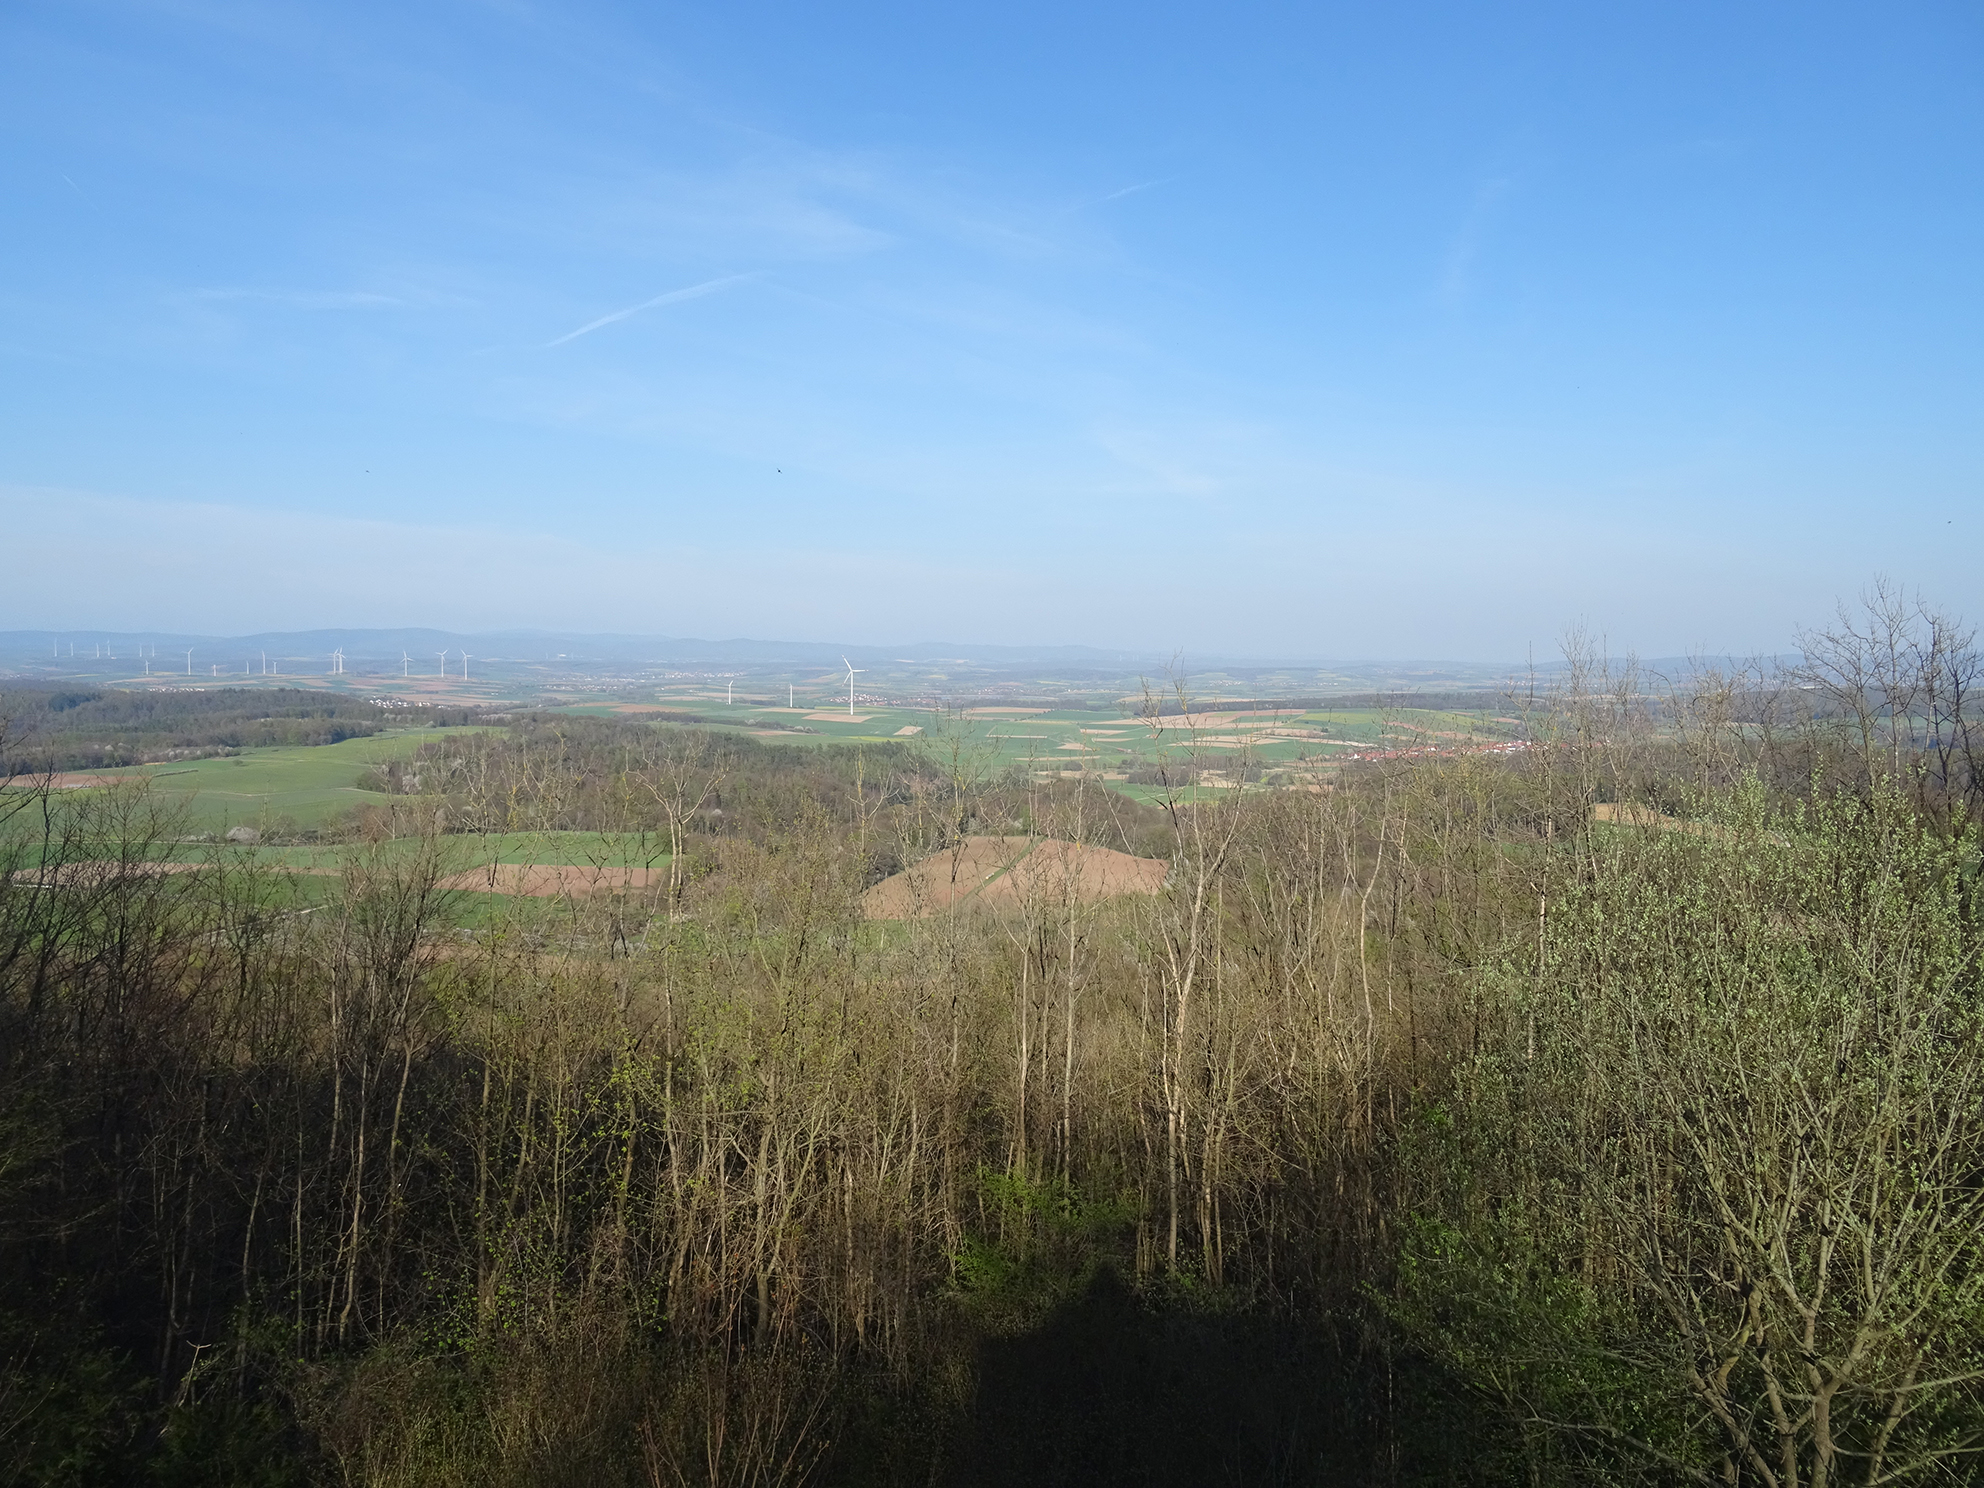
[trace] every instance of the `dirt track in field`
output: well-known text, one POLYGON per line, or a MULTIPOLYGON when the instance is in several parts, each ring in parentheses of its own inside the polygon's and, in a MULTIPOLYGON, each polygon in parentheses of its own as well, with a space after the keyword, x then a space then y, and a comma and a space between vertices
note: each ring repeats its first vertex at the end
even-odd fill
POLYGON ((453 890, 537 897, 581 896, 594 893, 643 891, 666 882, 666 871, 641 867, 579 865, 575 866, 498 864, 455 873, 441 880, 440 887, 453 890))
POLYGON ((111 775, 62 772, 50 775, 24 774, 9 779, 4 783, 12 788, 29 789, 45 786, 57 790, 71 790, 113 785, 147 779, 144 774, 121 774, 111 775))
POLYGON ((1169 864, 1099 847, 1020 837, 969 838, 955 860, 949 851, 940 852, 868 889, 862 897, 863 914, 869 919, 907 919, 927 916, 963 902, 994 908, 1013 908, 1031 900, 1058 902, 1068 897, 1085 904, 1132 893, 1155 894, 1162 889, 1169 864))
MULTIPOLYGON (((17 869, 10 875, 15 882, 42 888, 77 888, 96 887, 120 878, 149 877, 200 872, 213 866, 205 862, 85 860, 58 865, 50 871, 31 866, 17 869)), ((341 870, 323 867, 277 866, 272 871, 283 873, 336 876, 341 870)))
MULTIPOLYGON (((580 896, 602 892, 637 892, 666 883, 666 870, 633 867, 499 864, 460 872, 441 879, 438 886, 448 890, 536 897, 580 896)), ((87 860, 63 864, 47 871, 34 866, 16 869, 10 878, 23 886, 70 889, 96 887, 123 877, 151 877, 199 872, 211 866, 201 862, 87 860)), ((270 865, 270 871, 295 875, 339 876, 343 869, 326 866, 270 865)))

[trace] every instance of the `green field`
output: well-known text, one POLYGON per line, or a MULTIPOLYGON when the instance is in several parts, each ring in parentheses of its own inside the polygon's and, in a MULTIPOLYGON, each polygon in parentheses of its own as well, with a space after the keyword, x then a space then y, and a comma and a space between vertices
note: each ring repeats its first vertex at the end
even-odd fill
MULTIPOLYGON (((443 839, 450 869, 463 870, 492 864, 635 867, 664 866, 669 858, 666 839, 653 834, 585 832, 502 833, 498 834, 452 834, 443 839)), ((217 856, 280 868, 338 872, 351 854, 371 849, 352 845, 303 845, 249 846, 189 842, 174 844, 166 856, 172 861, 201 862, 217 856)), ((411 852, 418 844, 417 839, 404 838, 380 844, 385 852, 411 852)))
POLYGON ((148 776, 157 795, 185 808, 191 829, 220 833, 235 825, 262 826, 285 818, 297 828, 314 829, 357 806, 384 800, 379 794, 358 789, 356 783, 367 767, 381 760, 409 753, 421 742, 455 730, 409 728, 323 746, 253 749, 231 756, 148 766, 106 773, 148 776))

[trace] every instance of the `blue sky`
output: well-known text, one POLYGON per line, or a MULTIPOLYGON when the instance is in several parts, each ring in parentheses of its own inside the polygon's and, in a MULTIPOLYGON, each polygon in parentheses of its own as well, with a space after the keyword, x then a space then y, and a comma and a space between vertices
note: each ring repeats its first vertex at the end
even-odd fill
POLYGON ((1074 643, 1283 656, 1517 658, 1583 619, 1623 650, 1774 650, 1880 571, 1984 620, 1984 14, 1971 4, 1160 5, 605 4, 14 0, 0 26, 0 528, 13 535, 0 627, 254 629, 327 625, 535 626, 816 639, 1074 643))

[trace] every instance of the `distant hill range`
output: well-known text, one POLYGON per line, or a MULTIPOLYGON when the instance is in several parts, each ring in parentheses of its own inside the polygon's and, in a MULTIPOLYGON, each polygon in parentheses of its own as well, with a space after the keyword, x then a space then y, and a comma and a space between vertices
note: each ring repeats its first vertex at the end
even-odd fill
POLYGON ((927 642, 885 646, 731 638, 718 640, 622 634, 580 634, 531 631, 464 633, 425 628, 269 632, 227 637, 166 632, 50 631, 0 631, 0 664, 45 660, 51 664, 101 649, 128 657, 140 646, 156 647, 160 662, 193 649, 195 664, 256 655, 326 657, 343 649, 349 666, 358 660, 436 659, 443 650, 500 660, 540 663, 735 664, 838 666, 844 657, 853 662, 932 664, 948 661, 1001 666, 1036 665, 1116 670, 1152 661, 1149 655, 1081 646, 1029 647, 927 642))
MULTIPOLYGON (((227 637, 168 632, 0 631, 0 677, 124 686, 147 676, 189 675, 211 685, 216 679, 330 679, 345 689, 393 678, 434 678, 443 668, 457 678, 466 652, 476 682, 610 691, 683 676, 798 678, 841 672, 844 658, 863 673, 862 688, 886 685, 897 693, 922 681, 945 690, 986 681, 1010 686, 1028 677, 1075 687, 1135 689, 1142 678, 1162 693, 1175 666, 1184 666, 1202 697, 1204 683, 1229 700, 1249 696, 1285 699, 1369 692, 1426 694, 1504 690, 1533 672, 1529 664, 1425 660, 1278 659, 1201 653, 1184 657, 1082 646, 1020 646, 931 641, 883 646, 818 642, 523 631, 470 633, 413 627, 269 632, 227 637)), ((1673 675, 1689 669, 1682 658, 1644 662, 1648 670, 1673 675)), ((1533 673, 1542 678, 1558 670, 1554 663, 1538 663, 1533 673)))

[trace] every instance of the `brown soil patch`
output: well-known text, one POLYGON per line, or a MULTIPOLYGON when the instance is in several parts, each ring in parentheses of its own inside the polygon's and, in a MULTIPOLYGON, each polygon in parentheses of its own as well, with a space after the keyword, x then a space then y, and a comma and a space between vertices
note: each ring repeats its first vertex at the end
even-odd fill
POLYGON ((582 896, 592 893, 638 891, 666 882, 666 872, 640 867, 579 865, 575 866, 497 864, 456 873, 439 881, 442 888, 460 891, 489 892, 534 897, 582 896))
POLYGON ((1032 898, 1058 900, 1067 895, 1084 904, 1131 893, 1156 894, 1163 886, 1169 866, 1164 860, 1143 859, 1109 849, 1021 837, 968 839, 954 866, 951 852, 940 852, 870 888, 862 897, 863 914, 870 919, 905 919, 923 917, 965 901, 989 907, 1014 907, 1032 898))
POLYGON ((907 737, 921 734, 923 730, 922 726, 915 726, 911 725, 902 727, 895 731, 895 737, 907 737))
POLYGON ((1042 714, 1050 710, 1034 707, 997 706, 976 706, 965 710, 968 716, 995 715, 1033 716, 1042 714))
POLYGON ((874 715, 850 714, 843 712, 820 711, 806 714, 807 719, 817 721, 865 722, 874 715))

